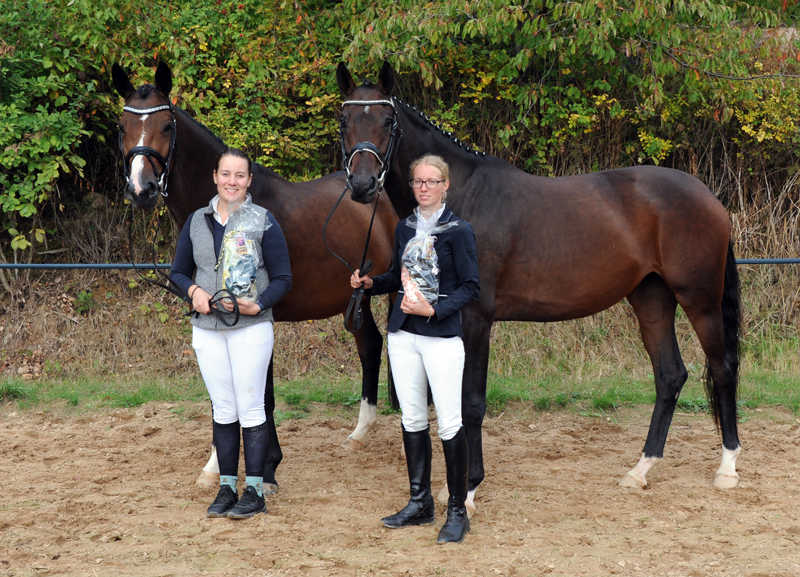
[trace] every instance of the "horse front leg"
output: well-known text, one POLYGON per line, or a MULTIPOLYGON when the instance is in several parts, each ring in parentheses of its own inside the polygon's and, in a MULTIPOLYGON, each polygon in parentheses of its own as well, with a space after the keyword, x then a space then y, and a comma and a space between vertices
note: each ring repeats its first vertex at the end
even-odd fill
MULTIPOLYGON (((482 426, 487 407, 486 394, 492 320, 493 315, 481 309, 478 302, 462 310, 462 327, 464 335, 465 361, 462 384, 462 422, 466 433, 469 452, 469 471, 468 492, 466 502, 467 511, 470 518, 476 513, 476 507, 474 500, 477 489, 485 477, 483 458, 482 437, 482 426)), ((439 501, 446 505, 448 497, 446 486, 438 495, 439 501)))
POLYGON ((268 437, 267 457, 265 463, 262 488, 264 495, 270 495, 275 494, 278 490, 278 484, 275 476, 276 470, 283 457, 282 451, 279 444, 274 416, 275 406, 273 366, 274 353, 270 360, 267 374, 264 398, 268 437))
POLYGON ((369 297, 362 303, 363 323, 361 327, 354 335, 362 370, 362 394, 359 413, 359 418, 357 426, 344 442, 343 448, 353 451, 359 451, 365 447, 368 433, 377 421, 377 404, 379 377, 383 339, 377 327, 371 310, 369 297))

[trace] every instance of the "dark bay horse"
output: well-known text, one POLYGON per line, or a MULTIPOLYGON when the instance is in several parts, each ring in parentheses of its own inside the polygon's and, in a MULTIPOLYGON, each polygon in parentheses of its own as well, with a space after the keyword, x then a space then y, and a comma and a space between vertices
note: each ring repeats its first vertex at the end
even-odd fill
POLYGON ((678 396, 687 377, 673 326, 678 303, 689 317, 707 359, 707 390, 715 423, 723 437, 722 461, 715 478, 714 487, 731 488, 738 484, 735 462, 741 450, 738 436, 736 403, 740 314, 739 280, 730 239, 730 222, 724 207, 701 181, 683 172, 649 165, 567 177, 538 177, 526 173, 501 160, 470 149, 433 124, 422 113, 393 96, 394 72, 386 62, 379 74, 379 84, 356 85, 344 63, 337 70, 338 85, 346 96, 341 117, 342 146, 353 201, 367 204, 374 199, 382 170, 386 170, 384 187, 401 219, 410 215, 416 203, 409 182, 409 163, 426 153, 439 154, 451 165, 447 203, 457 215, 471 223, 477 237, 481 290, 480 299, 462 312, 466 355, 462 399, 464 425, 468 436, 470 456, 469 501, 474 512, 474 493, 484 477, 481 428, 486 409, 486 386, 492 322, 502 320, 552 322, 590 316, 628 298, 639 321, 642 339, 653 364, 657 398, 641 460, 619 481, 622 486, 645 487, 648 470, 661 458, 678 396), (394 160, 385 168, 381 164, 394 153, 394 160))
MULTIPOLYGON (((119 119, 121 149, 125 158, 127 182, 124 194, 137 208, 149 209, 154 207, 163 188, 168 184, 165 197, 166 205, 179 230, 192 212, 207 205, 216 192, 212 173, 217 156, 225 146, 223 142, 184 111, 168 101, 173 79, 169 67, 161 62, 155 74, 156 86, 144 85, 136 90, 123 69, 114 63, 112 73, 115 89, 125 100, 125 109, 119 119)), ((256 203, 269 209, 280 224, 288 244, 293 276, 292 290, 273 308, 276 321, 292 322, 328 318, 345 312, 352 293, 347 285, 348 270, 325 249, 321 234, 326 217, 345 187, 344 174, 338 173, 303 183, 291 183, 270 170, 253 162, 253 179, 249 191, 256 203)), ((358 425, 344 445, 355 450, 363 446, 368 432, 377 419, 377 391, 383 339, 365 300, 363 326, 354 334, 362 367, 362 400, 358 425)), ((344 202, 337 209, 328 225, 327 240, 330 247, 355 267, 359 265, 373 208, 344 202)), ((375 272, 388 270, 394 228, 397 218, 389 202, 384 199, 378 205, 369 253, 375 272)), ((274 394, 271 362, 265 399, 270 432, 270 452, 263 481, 277 488, 274 473, 282 457, 274 426, 274 394)), ((214 450, 197 483, 214 483, 218 474, 216 454, 214 450)))

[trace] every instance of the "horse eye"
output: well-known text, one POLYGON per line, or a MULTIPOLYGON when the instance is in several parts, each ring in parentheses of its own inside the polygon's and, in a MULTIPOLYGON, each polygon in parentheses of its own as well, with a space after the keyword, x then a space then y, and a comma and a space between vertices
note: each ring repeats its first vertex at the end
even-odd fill
POLYGON ((163 132, 166 133, 168 133, 172 131, 173 127, 172 124, 168 124, 163 128, 163 132))
POLYGON ((387 129, 392 127, 393 123, 393 118, 391 117, 387 117, 384 122, 384 127, 387 128, 387 129))

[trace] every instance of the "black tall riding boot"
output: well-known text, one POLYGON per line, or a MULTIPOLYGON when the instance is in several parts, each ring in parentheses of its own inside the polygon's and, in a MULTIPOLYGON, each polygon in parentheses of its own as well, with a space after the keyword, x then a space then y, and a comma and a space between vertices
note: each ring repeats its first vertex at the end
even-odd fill
POLYGON ((441 529, 437 541, 439 543, 461 543, 470 528, 470 524, 465 504, 468 491, 468 466, 469 460, 467 439, 463 426, 452 439, 442 442, 446 464, 447 483, 449 492, 449 496, 446 522, 441 529))
POLYGON ((399 513, 381 519, 385 526, 389 528, 398 528, 410 526, 432 524, 435 520, 435 507, 434 500, 431 494, 431 462, 432 452, 429 427, 419 432, 408 432, 403 429, 403 436, 410 487, 410 499, 408 503, 399 513))

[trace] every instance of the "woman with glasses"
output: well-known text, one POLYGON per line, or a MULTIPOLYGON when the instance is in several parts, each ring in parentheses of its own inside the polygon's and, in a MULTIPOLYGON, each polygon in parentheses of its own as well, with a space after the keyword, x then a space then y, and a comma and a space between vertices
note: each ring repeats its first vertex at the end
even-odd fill
POLYGON ((357 269, 351 277, 351 287, 356 288, 363 284, 370 295, 399 292, 389 319, 388 351, 402 416, 402 428, 410 487, 410 501, 400 512, 382 519, 385 527, 392 528, 431 524, 435 521, 435 508, 431 490, 431 441, 428 420, 427 389, 430 385, 438 422, 438 433, 444 449, 449 497, 446 521, 439 533, 437 543, 462 542, 470 527, 465 505, 468 487, 468 445, 461 417, 461 393, 464 356, 460 310, 477 298, 480 291, 475 236, 470 224, 460 219, 444 203, 449 185, 449 166, 440 156, 427 155, 411 163, 411 184, 418 205, 412 216, 398 223, 395 233, 392 265, 389 271, 377 277, 360 276, 357 269))

